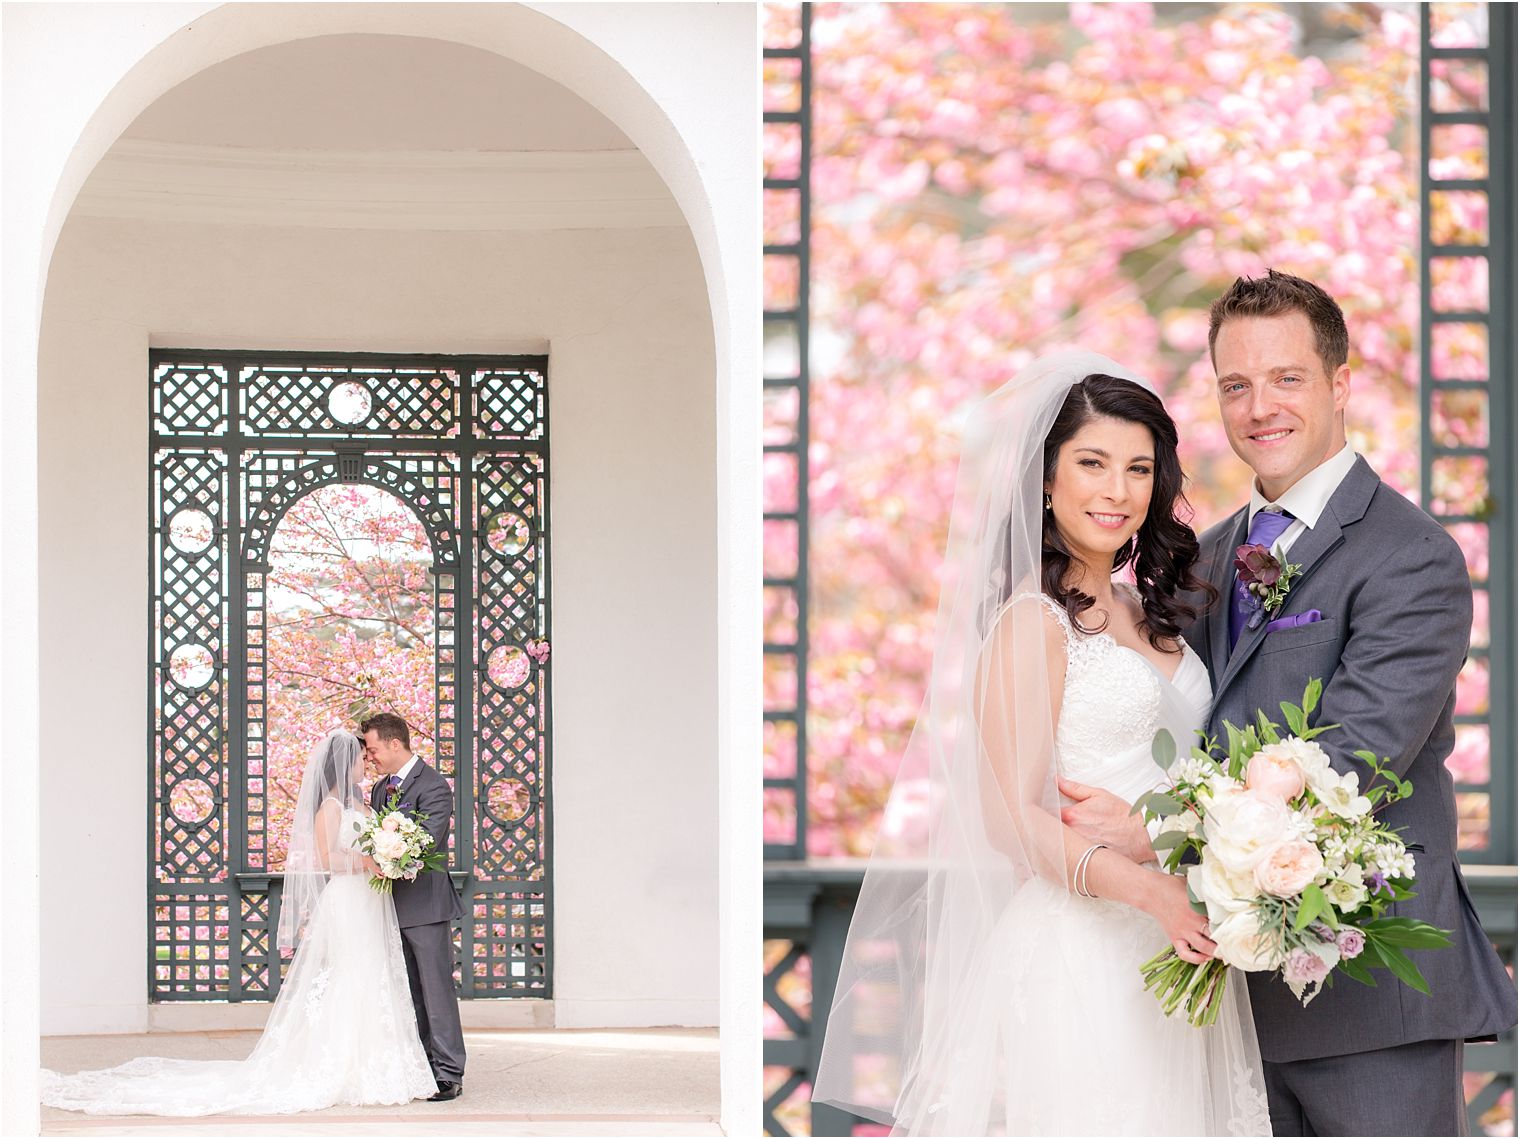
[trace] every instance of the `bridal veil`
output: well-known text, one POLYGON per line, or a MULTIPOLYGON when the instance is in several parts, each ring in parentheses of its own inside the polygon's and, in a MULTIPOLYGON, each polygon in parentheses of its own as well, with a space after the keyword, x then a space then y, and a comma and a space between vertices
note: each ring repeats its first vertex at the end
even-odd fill
MULTIPOLYGON (((1072 386, 1093 373, 1150 384, 1110 359, 1091 353, 1065 352, 1040 358, 976 405, 967 419, 951 517, 928 690, 884 814, 846 945, 812 1098, 914 1134, 989 1135, 1004 1128, 1005 1066, 1042 1045, 1038 1039, 1008 1040, 1000 1010, 988 1006, 998 989, 995 933, 1015 896, 1035 879, 1060 892, 1070 889, 1059 815, 1054 742, 1058 717, 1047 662, 1044 606, 1040 592, 1045 440, 1072 386)), ((1049 994, 1048 1007, 1075 1021, 1094 1011, 1081 993, 1049 994)), ((1071 1095, 1102 1095, 1102 1072, 1072 1072, 1071 1095)), ((1065 952, 1055 934, 1047 952, 1065 952)))

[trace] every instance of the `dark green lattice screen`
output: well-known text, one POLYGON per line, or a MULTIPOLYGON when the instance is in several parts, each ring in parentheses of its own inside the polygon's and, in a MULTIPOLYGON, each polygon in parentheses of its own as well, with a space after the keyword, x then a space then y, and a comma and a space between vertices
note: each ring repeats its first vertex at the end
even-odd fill
POLYGON ((1471 649, 1458 684, 1455 750, 1450 763, 1456 779, 1461 851, 1466 863, 1513 864, 1515 839, 1516 649, 1514 641, 1516 574, 1515 482, 1516 272, 1516 15, 1514 5, 1438 3, 1421 6, 1421 290, 1422 504, 1455 536, 1466 554, 1473 583, 1475 615, 1471 649))
POLYGON ((271 850, 267 640, 270 541, 289 508, 315 490, 348 482, 380 487, 400 500, 425 529, 431 560, 434 667, 433 759, 457 795, 450 870, 463 892, 467 914, 454 930, 462 997, 550 997, 551 987, 549 664, 528 651, 549 640, 547 367, 543 357, 392 356, 156 350, 150 354, 150 568, 151 594, 149 989, 153 1001, 268 1000, 284 972, 271 935, 278 922, 280 883, 271 850))

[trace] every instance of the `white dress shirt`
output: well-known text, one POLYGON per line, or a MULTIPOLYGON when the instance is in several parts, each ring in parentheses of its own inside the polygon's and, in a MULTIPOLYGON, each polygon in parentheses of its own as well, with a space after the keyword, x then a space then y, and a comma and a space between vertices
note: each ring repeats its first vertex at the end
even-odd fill
POLYGON ((415 754, 395 773, 395 777, 400 781, 397 785, 399 787, 405 780, 411 771, 419 761, 419 757, 415 754))
POLYGON ((1267 500, 1260 491, 1257 482, 1253 478, 1246 533, 1259 510, 1274 507, 1292 514, 1294 519, 1272 546, 1272 553, 1282 561, 1299 536, 1316 525, 1334 493, 1355 464, 1358 457, 1347 442, 1337 453, 1303 476, 1274 502, 1267 500))

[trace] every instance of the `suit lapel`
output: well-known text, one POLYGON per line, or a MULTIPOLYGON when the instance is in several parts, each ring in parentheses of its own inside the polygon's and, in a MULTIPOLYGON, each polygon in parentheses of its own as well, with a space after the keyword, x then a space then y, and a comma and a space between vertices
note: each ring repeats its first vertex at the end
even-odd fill
POLYGON ((417 781, 426 766, 423 761, 419 759, 398 789, 403 797, 405 796, 408 791, 417 781))
POLYGON ((1245 541, 1246 519, 1249 511, 1247 507, 1241 509, 1232 526, 1224 529, 1218 540, 1213 554, 1211 582, 1219 592, 1219 598, 1209 612, 1208 640, 1210 673, 1216 682, 1216 689, 1223 686, 1218 682, 1226 667, 1230 656, 1229 635, 1229 618, 1233 601, 1234 575, 1232 551, 1245 541))
MULTIPOLYGON (((1291 585, 1280 616, 1302 610, 1294 604, 1296 594, 1315 570, 1344 539, 1344 528, 1362 519, 1380 481, 1365 460, 1360 457, 1331 497, 1316 526, 1300 535, 1287 555, 1287 562, 1301 566, 1291 585)), ((1256 628, 1243 631, 1221 674, 1216 674, 1215 702, 1240 672, 1267 635, 1268 620, 1263 620, 1256 628)))

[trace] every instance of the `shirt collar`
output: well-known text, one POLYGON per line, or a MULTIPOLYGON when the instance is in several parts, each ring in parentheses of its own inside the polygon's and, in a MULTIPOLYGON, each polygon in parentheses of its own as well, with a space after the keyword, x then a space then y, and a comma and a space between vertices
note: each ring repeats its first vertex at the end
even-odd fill
POLYGON ((1308 529, 1313 529, 1334 493, 1356 462, 1357 455, 1347 442, 1337 453, 1303 476, 1278 498, 1274 504, 1263 496, 1253 478, 1247 525, 1258 511, 1269 505, 1275 505, 1302 521, 1308 529))
POLYGON ((405 765, 394 774, 402 784, 407 777, 419 761, 419 757, 414 754, 405 765))

